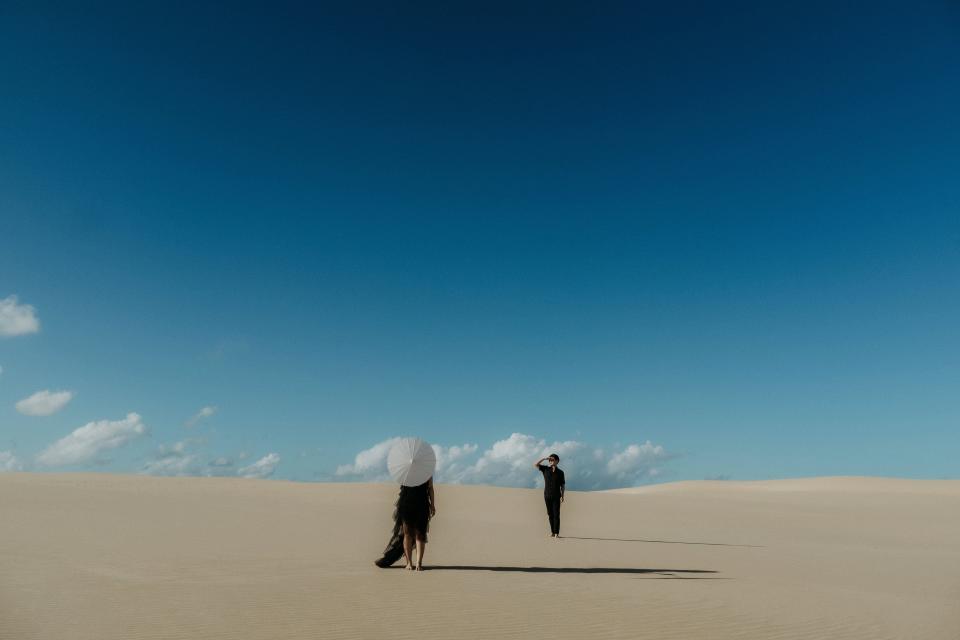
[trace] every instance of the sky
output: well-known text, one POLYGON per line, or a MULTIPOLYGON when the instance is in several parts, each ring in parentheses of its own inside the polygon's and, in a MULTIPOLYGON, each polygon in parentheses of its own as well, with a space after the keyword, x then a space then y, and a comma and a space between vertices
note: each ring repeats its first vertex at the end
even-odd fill
POLYGON ((126 3, 66 6, 31 1, 0 5, 0 471, 75 471, 236 476, 313 481, 380 480, 392 438, 419 435, 438 448, 438 480, 535 487, 534 459, 557 450, 572 488, 595 489, 688 479, 756 479, 832 475, 956 478, 960 407, 960 6, 952 2, 878 2, 866 13, 850 3, 366 3, 156 4, 126 3))

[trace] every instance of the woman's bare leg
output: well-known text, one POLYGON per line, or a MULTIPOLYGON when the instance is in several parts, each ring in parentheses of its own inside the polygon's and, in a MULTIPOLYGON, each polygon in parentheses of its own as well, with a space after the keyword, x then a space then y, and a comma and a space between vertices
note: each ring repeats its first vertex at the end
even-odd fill
POLYGON ((422 562, 424 555, 426 543, 427 542, 423 539, 422 535, 418 535, 416 543, 418 553, 417 557, 416 570, 421 572, 422 568, 422 562))
POLYGON ((414 567, 412 558, 412 554, 414 543, 414 538, 413 533, 404 523, 403 528, 403 544, 404 556, 406 563, 405 568, 412 570, 414 567))

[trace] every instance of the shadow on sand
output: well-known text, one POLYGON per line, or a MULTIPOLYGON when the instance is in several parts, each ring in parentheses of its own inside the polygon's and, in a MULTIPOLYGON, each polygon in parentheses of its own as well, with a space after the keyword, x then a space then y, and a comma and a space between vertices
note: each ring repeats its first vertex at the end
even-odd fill
POLYGON ((504 572, 543 573, 574 574, 653 574, 663 578, 686 579, 712 579, 708 577, 700 577, 704 574, 715 574, 719 572, 711 570, 631 568, 603 567, 535 567, 501 566, 459 565, 426 565, 423 570, 434 571, 481 571, 504 572), (676 575, 674 574, 697 574, 695 575, 676 575))
POLYGON ((627 542, 666 544, 694 545, 709 546, 739 547, 746 548, 766 548, 762 545, 737 544, 723 543, 697 542, 683 541, 674 541, 647 539, 626 539, 616 538, 594 537, 562 536, 562 538, 574 540, 581 540, 604 541, 627 542))

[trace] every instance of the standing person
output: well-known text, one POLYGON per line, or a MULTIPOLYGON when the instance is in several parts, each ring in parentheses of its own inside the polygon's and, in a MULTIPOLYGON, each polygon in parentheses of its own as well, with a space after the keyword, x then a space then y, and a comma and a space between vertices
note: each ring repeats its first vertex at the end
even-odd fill
POLYGON ((422 563, 424 555, 430 519, 435 515, 435 498, 432 477, 422 484, 414 487, 401 486, 395 514, 394 536, 402 535, 403 553, 406 563, 406 569, 411 570, 422 571, 422 563), (415 544, 417 549, 417 557, 415 566, 413 559, 413 549, 415 544))
POLYGON ((405 558, 406 569, 422 571, 430 519, 436 514, 433 475, 436 469, 436 455, 434 449, 426 442, 418 438, 398 438, 391 447, 387 457, 387 467, 391 476, 401 485, 393 517, 394 523, 392 534, 384 553, 375 563, 379 567, 386 568, 396 562, 401 556, 405 558), (413 554, 414 544, 417 548, 417 558, 414 566, 413 554))
POLYGON ((559 456, 553 452, 549 457, 538 460, 534 465, 544 476, 544 497, 551 530, 551 537, 559 538, 560 524, 560 505, 564 501, 565 485, 564 472, 557 466, 559 462, 559 456), (548 466, 541 464, 545 461, 549 462, 548 466))

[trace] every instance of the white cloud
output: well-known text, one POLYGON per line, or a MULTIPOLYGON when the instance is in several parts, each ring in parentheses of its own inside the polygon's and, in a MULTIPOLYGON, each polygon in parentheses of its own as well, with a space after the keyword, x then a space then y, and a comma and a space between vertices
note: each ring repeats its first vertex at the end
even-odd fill
POLYGON ((218 407, 214 406, 205 406, 194 415, 185 423, 187 427, 192 427, 200 421, 215 414, 218 410, 218 407))
POLYGON ((129 413, 124 419, 115 421, 103 420, 86 424, 52 444, 37 456, 37 462, 46 466, 61 466, 86 463, 92 461, 104 452, 121 447, 143 436, 148 430, 137 413, 129 413))
POLYGON ((272 475, 280 461, 280 456, 276 453, 270 453, 257 461, 247 466, 238 469, 237 474, 245 478, 265 478, 272 475))
MULTIPOLYGON (((631 444, 622 451, 613 455, 607 463, 607 471, 613 477, 626 480, 633 478, 638 470, 650 469, 658 462, 666 457, 666 452, 662 446, 653 444, 649 440, 642 445, 631 444)), ((655 469, 652 475, 656 475, 655 469)))
POLYGON ((172 445, 161 445, 153 455, 152 459, 143 466, 141 473, 149 475, 170 476, 214 476, 233 475, 233 461, 229 457, 222 456, 210 459, 209 455, 195 448, 205 442, 201 439, 191 439, 177 442, 172 445))
POLYGON ((395 437, 379 443, 368 449, 362 451, 356 455, 353 464, 341 465, 336 468, 335 475, 342 478, 372 481, 382 481, 389 478, 386 467, 387 456, 391 448, 401 438, 395 437))
MULTIPOLYGON (((338 466, 334 475, 342 480, 354 480, 375 482, 386 481, 390 479, 386 466, 386 461, 390 450, 401 437, 394 437, 379 443, 368 449, 362 451, 356 455, 353 463, 338 466)), ((466 460, 476 452, 479 447, 475 444, 466 444, 459 446, 444 447, 439 445, 432 445, 437 459, 437 475, 460 473, 466 460)))
POLYGON ((48 390, 43 390, 35 393, 28 397, 17 402, 15 406, 17 410, 24 415, 37 416, 49 416, 63 409, 72 399, 75 394, 71 391, 58 391, 52 392, 48 390))
POLYGON ((445 447, 438 445, 432 445, 437 459, 437 469, 436 473, 437 477, 454 476, 463 472, 465 465, 470 465, 469 460, 478 451, 478 445, 474 444, 466 444, 461 446, 455 446, 445 447))
POLYGON ((0 451, 0 472, 10 472, 22 470, 22 466, 16 456, 11 451, 0 451))
POLYGON ((547 454, 545 441, 526 434, 514 433, 506 439, 495 442, 489 449, 485 450, 475 462, 448 478, 438 478, 448 482, 463 483, 493 484, 503 486, 532 486, 539 476, 532 470, 531 463, 547 454))
POLYGON ((149 475, 177 476, 182 475, 201 475, 198 471, 201 464, 198 457, 188 451, 189 441, 181 441, 170 445, 161 445, 156 452, 153 459, 144 465, 142 472, 149 475))
POLYGON ((201 469, 202 463, 196 456, 190 455, 185 456, 169 456, 157 458, 146 463, 141 472, 148 475, 169 476, 192 476, 203 475, 201 469))
POLYGON ((12 295, 0 300, 0 337, 9 337, 39 332, 40 326, 34 306, 18 303, 17 295, 12 295))
MULTIPOLYGON (((647 441, 643 444, 633 444, 610 453, 579 441, 562 441, 549 444, 544 440, 527 434, 513 433, 507 438, 496 442, 489 448, 481 452, 475 443, 448 447, 433 445, 437 456, 436 479, 440 482, 463 484, 484 484, 518 487, 542 486, 542 477, 531 467, 534 461, 551 453, 558 453, 570 489, 591 490, 635 486, 656 477, 661 471, 659 465, 672 457, 663 447, 647 441)), ((398 438, 391 438, 357 454, 353 464, 339 466, 334 475, 341 480, 383 481, 389 479, 386 468, 386 459, 390 449, 398 438)))

